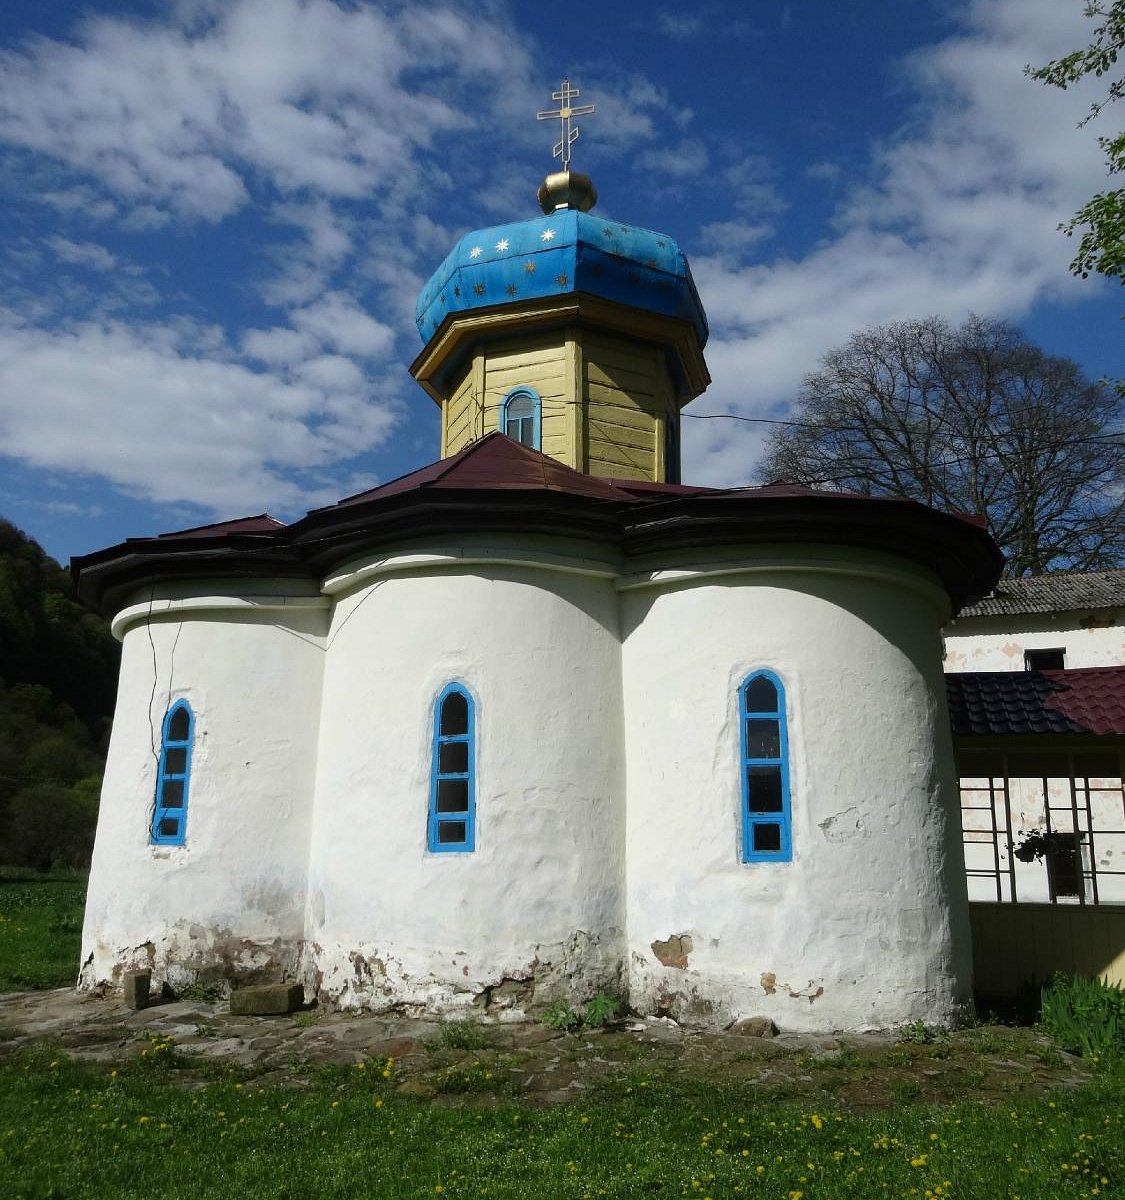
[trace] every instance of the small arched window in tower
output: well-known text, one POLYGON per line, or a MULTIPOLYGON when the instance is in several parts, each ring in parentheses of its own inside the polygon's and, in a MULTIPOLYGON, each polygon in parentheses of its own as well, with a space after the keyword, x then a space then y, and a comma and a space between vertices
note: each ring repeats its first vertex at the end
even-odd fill
POLYGON ((443 689, 435 704, 432 776, 427 838, 428 849, 432 852, 469 852, 475 849, 475 717, 472 697, 462 685, 452 682, 443 689))
POLYGON ((742 764, 742 861, 747 862, 784 862, 792 859, 789 772, 784 690, 780 679, 770 671, 757 671, 748 676, 739 690, 741 760, 742 764))
POLYGON ((535 450, 541 450, 541 397, 529 387, 519 387, 509 391, 501 405, 500 430, 514 440, 535 450))
POLYGON ((185 839, 194 721, 190 705, 184 700, 179 700, 167 711, 162 728, 162 741, 157 777, 151 838, 152 844, 171 845, 182 845, 185 839))

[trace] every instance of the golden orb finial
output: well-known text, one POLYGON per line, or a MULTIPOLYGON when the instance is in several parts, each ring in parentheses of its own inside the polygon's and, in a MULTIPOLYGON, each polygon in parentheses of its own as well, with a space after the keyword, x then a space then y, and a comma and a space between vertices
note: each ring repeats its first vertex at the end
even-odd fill
POLYGON ((549 174, 538 189, 538 201, 544 213, 550 214, 560 209, 577 209, 584 212, 590 210, 597 202, 597 191, 592 181, 588 175, 570 170, 549 174))

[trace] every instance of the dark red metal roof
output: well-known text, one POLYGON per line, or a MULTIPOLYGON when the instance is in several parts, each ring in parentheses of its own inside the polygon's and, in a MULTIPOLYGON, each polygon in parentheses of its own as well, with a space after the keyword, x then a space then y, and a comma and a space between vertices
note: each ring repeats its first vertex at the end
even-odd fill
POLYGON ((110 614, 137 588, 170 577, 294 576, 315 580, 348 559, 427 537, 459 537, 477 532, 582 538, 615 544, 626 559, 656 553, 696 552, 705 547, 779 544, 850 545, 898 555, 933 571, 949 595, 955 609, 995 586, 1003 559, 984 529, 974 522, 932 510, 912 501, 843 494, 783 483, 742 489, 718 489, 591 477, 494 431, 452 456, 285 525, 264 514, 149 538, 138 538, 73 560, 72 569, 81 599, 110 614))
POLYGON ((1125 667, 1099 667, 1042 671, 980 672, 948 673, 945 677, 952 729, 956 736, 975 736, 1023 734, 1072 734, 1125 735, 1125 667))
POLYGON ((162 539, 181 538, 204 538, 230 534, 274 533, 285 527, 284 523, 267 514, 261 514, 190 528, 185 530, 166 533, 157 536, 162 539))
POLYGON ((438 488, 456 490, 549 490, 621 503, 624 498, 620 490, 608 482, 582 473, 554 459, 527 447, 498 431, 493 431, 456 454, 367 491, 345 499, 319 512, 367 503, 414 490, 438 488))

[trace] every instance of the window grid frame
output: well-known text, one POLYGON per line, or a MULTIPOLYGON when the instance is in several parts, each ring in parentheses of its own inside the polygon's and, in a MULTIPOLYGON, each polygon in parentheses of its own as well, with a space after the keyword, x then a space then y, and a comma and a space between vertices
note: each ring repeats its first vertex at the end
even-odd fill
POLYGON ((475 851, 475 792, 476 788, 475 745, 475 700, 466 686, 458 682, 451 682, 444 687, 436 699, 433 710, 433 735, 430 794, 427 825, 427 849, 432 853, 471 853, 475 851), (460 694, 466 702, 467 715, 466 732, 462 734, 445 734, 441 733, 442 711, 447 699, 452 694, 460 694), (440 785, 443 781, 463 781, 467 782, 467 809, 463 812, 444 813, 437 810, 440 785), (467 744, 467 771, 453 772, 440 770, 440 756, 443 745, 467 744), (465 839, 461 842, 441 842, 438 837, 441 824, 463 822, 465 826, 465 839))
POLYGON ((533 389, 525 385, 519 385, 508 392, 501 403, 500 410, 499 428, 502 433, 518 443, 542 453, 542 401, 540 395, 533 389), (509 408, 513 400, 526 397, 531 401, 533 412, 528 416, 509 418, 509 408), (532 443, 523 442, 522 436, 514 436, 509 430, 509 421, 518 422, 521 427, 524 422, 532 421, 532 443))
POLYGON ((741 800, 741 854, 743 863, 792 862, 791 795, 785 688, 780 678, 770 669, 758 669, 746 676, 739 688, 741 800), (779 767, 781 795, 781 811, 768 813, 756 813, 751 810, 749 775, 752 767, 779 767), (779 753, 777 757, 751 757, 748 742, 748 724, 751 719, 767 719, 777 721, 779 753), (776 708, 771 711, 749 709, 747 697, 749 689, 756 679, 767 679, 775 688, 776 708), (761 825, 777 825, 780 830, 780 844, 778 850, 758 850, 754 848, 754 829, 761 825))
POLYGON ((187 699, 180 698, 167 710, 162 725, 162 741, 155 788, 153 817, 150 828, 150 844, 161 846, 183 846, 186 840, 186 820, 189 800, 195 720, 195 715, 187 699), (164 787, 169 781, 182 783, 181 805, 171 807, 163 803, 164 787), (170 726, 177 712, 186 712, 188 725, 185 739, 178 739, 170 737, 170 726), (169 750, 184 750, 184 768, 182 772, 169 771, 167 767, 169 750), (178 821, 178 830, 173 834, 166 834, 161 831, 162 822, 173 817, 178 821))

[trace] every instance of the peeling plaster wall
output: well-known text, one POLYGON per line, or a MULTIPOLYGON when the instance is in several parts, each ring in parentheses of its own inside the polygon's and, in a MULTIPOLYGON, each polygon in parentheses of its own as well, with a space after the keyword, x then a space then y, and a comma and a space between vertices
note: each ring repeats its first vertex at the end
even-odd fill
POLYGON ((964 871, 937 631, 948 610, 944 592, 921 570, 887 556, 839 548, 734 548, 697 562, 651 562, 625 577, 608 549, 555 539, 481 537, 354 562, 317 589, 281 583, 250 598, 199 584, 137 597, 116 622, 125 631, 120 692, 94 855, 82 952, 86 987, 141 966, 179 987, 197 978, 248 981, 298 975, 326 1004, 348 1008, 478 1009, 515 1015, 559 997, 575 1004, 602 990, 627 992, 637 1008, 707 1025, 760 1014, 789 1029, 858 1028, 950 1019, 968 993, 970 966, 964 871), (794 862, 741 864, 737 687, 748 672, 764 666, 784 679, 788 703, 794 862), (476 698, 476 852, 431 854, 426 847, 434 700, 449 681, 462 682, 476 698), (185 847, 148 844, 162 715, 179 696, 191 702, 197 722, 185 847))
POLYGON ((278 582, 272 589, 256 583, 254 596, 222 593, 212 583, 144 592, 124 633, 118 699, 104 780, 83 932, 81 986, 115 979, 124 968, 147 967, 177 987, 196 979, 275 980, 295 972, 304 916, 306 872, 327 608, 315 591, 278 582), (163 716, 180 697, 190 702, 196 718, 184 846, 151 846, 150 831, 163 716))
MULTIPOLYGON (((777 572, 716 576, 702 563, 699 575, 624 593, 623 664, 627 760, 627 895, 631 1001, 642 1010, 710 1023, 761 1014, 790 1029, 858 1028, 950 1019, 969 992, 968 927, 954 776, 937 635, 945 598, 922 574, 855 551, 847 557, 857 573, 817 549, 825 569, 779 560, 777 572), (744 864, 740 860, 740 773, 737 689, 748 672, 770 667, 786 684, 795 854, 791 863, 744 864)), ((742 555, 743 564, 769 568, 771 552, 757 548, 742 555)))
POLYGON ((1125 625, 1120 614, 1109 611, 965 618, 952 622, 945 630, 945 670, 950 672, 971 671, 975 672, 1024 670, 1024 650, 1065 647, 1065 667, 1070 668, 1125 665, 1125 625))
MULTIPOLYGON (((477 561, 460 566, 462 547, 436 549, 433 565, 375 571, 338 596, 327 652, 306 938, 306 983, 328 1002, 344 1007, 384 1008, 420 1004, 439 1010, 472 1005, 519 1009, 560 996, 581 1000, 601 989, 619 989, 623 945, 623 744, 617 600, 609 579, 535 567, 477 561), (461 681, 475 697, 477 741, 476 851, 432 854, 426 848, 434 703, 443 685, 461 681)), ((490 554, 532 556, 535 544, 524 538, 490 554)))

